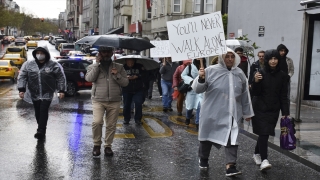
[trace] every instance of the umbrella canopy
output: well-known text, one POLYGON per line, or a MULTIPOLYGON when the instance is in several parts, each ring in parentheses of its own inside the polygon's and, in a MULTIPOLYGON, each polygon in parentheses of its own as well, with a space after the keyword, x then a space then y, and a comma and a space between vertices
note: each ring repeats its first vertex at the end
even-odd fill
POLYGON ((159 68, 160 64, 156 61, 150 58, 144 56, 138 55, 128 55, 120 57, 115 60, 114 61, 118 63, 124 64, 127 62, 124 60, 129 59, 135 59, 136 61, 136 63, 142 64, 146 70, 153 70, 159 68))
POLYGON ((246 52, 253 51, 254 49, 247 41, 241 40, 231 39, 233 40, 226 40, 226 46, 232 49, 233 50, 234 50, 238 47, 239 47, 243 48, 244 52, 246 52))
POLYGON ((86 36, 79 40, 74 43, 77 44, 84 44, 94 46, 111 46, 116 48, 120 48, 132 50, 141 51, 155 47, 155 46, 148 41, 144 39, 118 35, 96 35, 94 36, 86 36))

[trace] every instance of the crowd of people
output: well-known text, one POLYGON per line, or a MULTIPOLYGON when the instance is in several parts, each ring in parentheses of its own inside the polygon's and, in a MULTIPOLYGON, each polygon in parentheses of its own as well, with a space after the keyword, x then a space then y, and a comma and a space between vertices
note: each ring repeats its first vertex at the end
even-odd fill
MULTIPOLYGON (((172 112, 173 93, 177 93, 176 103, 177 115, 182 117, 183 107, 185 107, 185 124, 190 125, 195 110, 195 123, 198 131, 199 147, 199 165, 201 169, 207 169, 209 165, 208 161, 212 145, 218 148, 225 146, 225 154, 226 176, 233 176, 242 174, 236 167, 238 144, 239 123, 241 120, 252 121, 253 131, 258 137, 253 156, 254 162, 260 166, 260 170, 266 170, 272 167, 268 160, 268 138, 275 135, 275 127, 279 117, 280 109, 282 117, 288 117, 290 113, 290 79, 294 73, 293 60, 287 56, 289 50, 282 43, 276 48, 257 52, 258 60, 249 67, 249 62, 241 47, 232 50, 228 48, 227 53, 214 57, 208 65, 205 58, 201 58, 172 62, 170 57, 160 58, 159 69, 147 71, 141 64, 136 63, 135 59, 126 59, 125 65, 114 62, 111 58, 114 51, 114 47, 99 47, 99 53, 96 59, 96 63, 89 66, 85 77, 86 81, 93 83, 92 89, 93 119, 92 125, 93 145, 92 157, 99 157, 101 153, 103 120, 105 116, 106 128, 104 142, 104 152, 106 156, 113 156, 112 146, 121 103, 123 100, 123 113, 124 119, 123 124, 128 125, 132 117, 137 125, 142 125, 142 106, 146 98, 152 99, 153 85, 156 81, 162 102, 163 112, 172 112), (182 81, 191 86, 187 93, 179 92, 179 85, 182 81)), ((51 60, 49 51, 43 47, 39 47, 33 51, 34 60, 29 61, 22 66, 18 79, 19 96, 25 99, 27 93, 34 106, 38 128, 34 138, 42 139, 45 137, 48 118, 48 110, 56 90, 60 93, 60 98, 63 98, 66 87, 65 77, 61 65, 51 60)))

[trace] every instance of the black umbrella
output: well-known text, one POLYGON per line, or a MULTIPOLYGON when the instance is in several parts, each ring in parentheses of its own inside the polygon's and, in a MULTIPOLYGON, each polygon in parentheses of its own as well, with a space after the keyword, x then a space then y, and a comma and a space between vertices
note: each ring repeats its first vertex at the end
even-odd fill
POLYGON ((141 51, 155 47, 155 46, 148 41, 144 39, 118 35, 95 35, 93 36, 86 36, 79 40, 74 43, 77 44, 84 44, 94 46, 111 46, 116 48, 120 48, 132 50, 141 51))
POLYGON ((155 60, 144 56, 138 55, 128 55, 120 57, 119 57, 114 60, 114 61, 118 63, 124 64, 127 62, 124 60, 129 59, 135 59, 136 61, 136 63, 142 64, 146 70, 152 70, 156 69, 160 67, 160 64, 156 61, 155 60))

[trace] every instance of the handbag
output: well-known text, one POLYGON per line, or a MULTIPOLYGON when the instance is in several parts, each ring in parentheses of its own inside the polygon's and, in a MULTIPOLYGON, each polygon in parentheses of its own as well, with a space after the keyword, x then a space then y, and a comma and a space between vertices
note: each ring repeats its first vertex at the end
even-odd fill
POLYGON ((281 127, 280 142, 280 147, 283 149, 288 150, 292 150, 296 149, 296 138, 294 134, 295 134, 295 130, 293 122, 289 117, 283 117, 285 118, 281 118, 280 127, 281 127))
MULTIPOLYGON (((191 90, 193 89, 191 87, 190 84, 187 84, 183 82, 185 81, 180 81, 178 85, 178 91, 181 93, 186 93, 191 90)), ((192 77, 191 74, 191 65, 189 65, 189 69, 188 76, 192 77)))

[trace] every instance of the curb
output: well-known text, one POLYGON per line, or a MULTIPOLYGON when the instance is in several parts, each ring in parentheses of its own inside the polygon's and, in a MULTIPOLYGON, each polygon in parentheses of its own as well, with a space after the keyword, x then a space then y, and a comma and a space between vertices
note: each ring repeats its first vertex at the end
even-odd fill
MULTIPOLYGON (((281 149, 280 147, 268 141, 268 147, 272 148, 272 149, 277 151, 299 162, 300 163, 304 164, 304 165, 309 167, 310 168, 314 169, 316 171, 320 172, 320 166, 314 163, 303 158, 296 154, 286 150, 281 149)), ((249 132, 244 130, 245 129, 240 128, 240 133, 241 133, 255 140, 257 140, 258 136, 249 132)))

